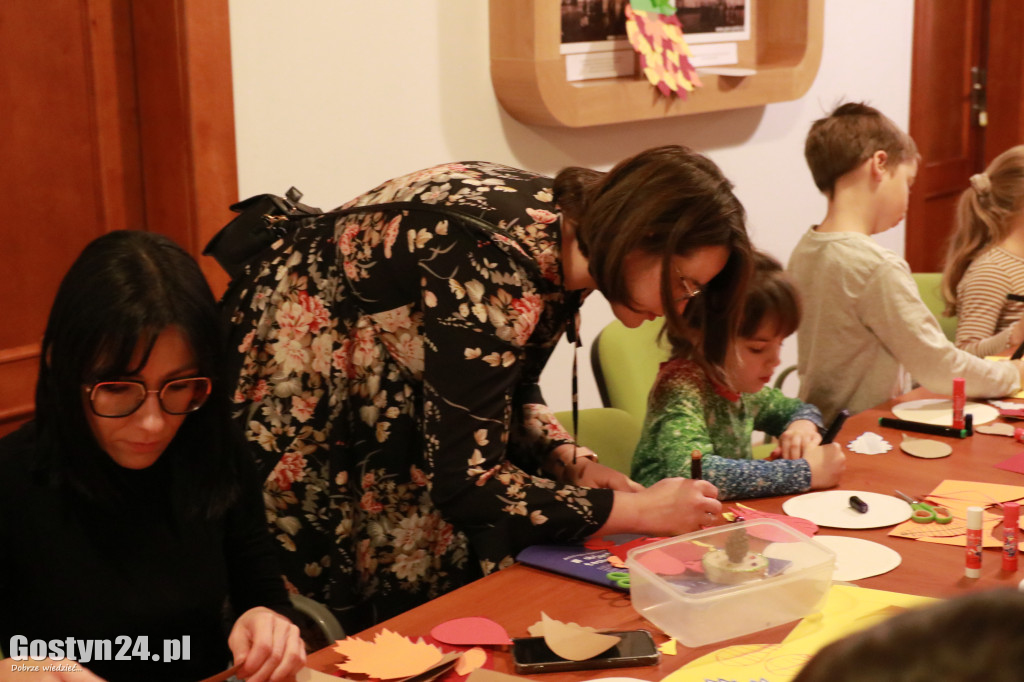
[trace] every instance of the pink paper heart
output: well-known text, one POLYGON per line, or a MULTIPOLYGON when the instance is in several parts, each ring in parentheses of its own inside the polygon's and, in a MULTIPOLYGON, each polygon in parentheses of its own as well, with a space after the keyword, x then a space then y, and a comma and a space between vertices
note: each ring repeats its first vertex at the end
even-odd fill
POLYGON ((650 570, 661 575, 677 575, 686 571, 689 565, 695 561, 698 562, 706 550, 688 542, 685 542, 650 550, 637 557, 637 561, 650 570))
MULTIPOLYGON (((808 520, 787 515, 761 511, 746 506, 741 507, 733 507, 730 511, 746 520, 752 520, 758 518, 774 519, 791 527, 807 536, 812 536, 818 532, 819 528, 816 524, 808 520)), ((774 542, 790 542, 794 539, 783 531, 767 526, 754 526, 747 529, 751 536, 764 540, 774 542)))
POLYGON ((465 617, 447 621, 436 626, 431 631, 431 636, 438 641, 447 644, 457 646, 493 645, 506 645, 510 643, 510 637, 506 630, 498 623, 490 619, 482 617, 465 617))

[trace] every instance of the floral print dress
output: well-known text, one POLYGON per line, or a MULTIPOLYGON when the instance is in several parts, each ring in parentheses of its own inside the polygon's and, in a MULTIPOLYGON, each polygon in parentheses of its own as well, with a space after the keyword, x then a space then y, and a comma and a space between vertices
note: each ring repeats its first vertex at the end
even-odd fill
POLYGON ((349 211, 295 225, 245 277, 231 320, 240 367, 235 403, 258 461, 268 472, 264 493, 269 525, 282 551, 286 577, 292 588, 326 603, 353 633, 455 588, 486 572, 509 565, 523 546, 546 541, 576 541, 596 531, 610 515, 613 492, 561 484, 540 475, 540 465, 554 446, 571 440, 542 401, 536 381, 552 349, 578 307, 579 297, 561 287, 560 217, 552 203, 551 179, 493 163, 469 162, 439 166, 392 180, 340 208, 349 211))
POLYGON ((663 363, 649 397, 644 427, 632 461, 632 477, 638 482, 648 486, 663 478, 677 476, 690 477, 691 452, 696 449, 702 453, 702 477, 715 485, 719 491, 719 500, 790 494, 809 491, 811 480, 810 467, 805 459, 766 461, 753 459, 751 440, 754 429, 778 437, 794 420, 810 420, 823 431, 822 415, 816 407, 786 396, 777 389, 767 386, 756 393, 737 394, 713 382, 697 363, 679 357, 663 363))

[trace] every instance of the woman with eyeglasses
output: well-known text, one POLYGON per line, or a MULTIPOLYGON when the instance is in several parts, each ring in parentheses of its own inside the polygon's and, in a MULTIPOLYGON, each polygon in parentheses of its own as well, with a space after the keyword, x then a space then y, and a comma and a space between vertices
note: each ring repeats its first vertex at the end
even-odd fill
POLYGON ((34 421, 0 440, 0 547, 0 646, 9 658, 0 663, 0 680, 198 680, 240 663, 239 676, 252 682, 291 680, 306 658, 297 628, 282 615, 290 606, 264 520, 260 483, 231 418, 225 384, 216 377, 223 365, 221 327, 215 300, 195 260, 167 238, 143 232, 118 231, 104 235, 87 246, 64 277, 53 304, 43 340, 34 421))
POLYGON ((268 513, 291 582, 303 593, 322 596, 347 630, 358 631, 513 562, 518 551, 531 544, 580 541, 590 536, 622 532, 672 535, 697 529, 721 510, 712 484, 675 478, 645 489, 576 446, 545 405, 536 382, 562 333, 574 334, 580 300, 596 290, 604 294, 618 318, 630 326, 665 315, 668 334, 720 366, 749 268, 749 245, 742 207, 714 163, 684 147, 667 146, 641 152, 606 172, 569 167, 552 178, 490 162, 451 163, 396 178, 318 218, 280 222, 274 228, 282 237, 235 283, 227 300, 238 356, 237 415, 269 476, 265 488, 268 513))

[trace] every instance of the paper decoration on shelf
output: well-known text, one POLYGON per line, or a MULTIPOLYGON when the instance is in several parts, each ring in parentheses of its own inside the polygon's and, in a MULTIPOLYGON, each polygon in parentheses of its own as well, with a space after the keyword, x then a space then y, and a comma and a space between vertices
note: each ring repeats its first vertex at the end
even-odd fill
POLYGON ((627 5, 625 9, 627 38, 640 57, 642 70, 648 81, 668 98, 673 94, 683 98, 696 87, 702 86, 699 76, 689 60, 692 54, 683 36, 682 26, 676 14, 663 14, 657 11, 648 11, 627 5))
MULTIPOLYGON (((899 403, 892 407, 893 414, 899 419, 943 426, 952 426, 952 399, 930 398, 899 403)), ((964 407, 964 414, 972 414, 974 427, 993 421, 999 417, 999 410, 991 405, 967 401, 964 407)))
POLYGON ((932 459, 942 458, 952 454, 952 446, 947 443, 931 439, 914 437, 908 435, 902 433, 901 450, 910 455, 921 458, 932 459))
POLYGON ((1017 427, 1003 422, 998 422, 974 427, 974 431, 984 434, 991 435, 1007 436, 1012 438, 1017 427))
POLYGON ((507 645, 511 643, 511 639, 507 631, 498 623, 488 618, 480 617, 464 617, 450 620, 435 626, 430 633, 435 640, 442 643, 457 646, 494 646, 507 645))
POLYGON ((344 662, 336 664, 339 669, 348 673, 361 674, 383 680, 413 677, 454 664, 462 652, 445 654, 437 647, 420 640, 416 642, 384 628, 372 641, 351 637, 335 642, 334 651, 347 657, 344 662))
POLYGON ((906 502, 893 496, 872 492, 848 490, 829 490, 804 494, 790 498, 783 503, 783 510, 789 515, 810 520, 820 526, 849 529, 864 529, 891 526, 907 520, 911 515, 911 508, 906 502), (853 495, 868 504, 868 511, 863 514, 850 507, 850 499, 853 495))
MULTIPOLYGON (((761 511, 739 503, 730 508, 733 515, 740 516, 747 520, 762 518, 769 518, 783 523, 808 536, 812 536, 818 532, 819 528, 814 522, 806 519, 787 515, 761 511)), ((791 542, 793 537, 767 524, 749 527, 748 532, 754 537, 772 542, 791 542)))
POLYGON ((874 432, 869 431, 862 434, 848 443, 847 448, 851 451, 859 454, 872 455, 882 454, 891 450, 893 446, 880 435, 874 432))
POLYGON ((542 612, 540 621, 527 628, 531 635, 543 637, 548 648, 557 655, 564 659, 577 661, 591 658, 607 650, 621 641, 621 637, 598 632, 595 628, 582 626, 575 623, 565 623, 551 618, 542 612))
MULTIPOLYGON (((959 480, 944 480, 930 493, 922 498, 926 501, 946 507, 953 517, 952 522, 943 525, 932 523, 923 524, 910 521, 901 524, 892 530, 888 535, 939 544, 966 546, 966 511, 968 506, 980 506, 984 508, 1024 498, 1024 487, 959 480)), ((983 514, 982 524, 983 532, 983 547, 1001 547, 1002 543, 993 536, 994 527, 1002 523, 1003 516, 1001 512, 992 513, 986 509, 983 514)))

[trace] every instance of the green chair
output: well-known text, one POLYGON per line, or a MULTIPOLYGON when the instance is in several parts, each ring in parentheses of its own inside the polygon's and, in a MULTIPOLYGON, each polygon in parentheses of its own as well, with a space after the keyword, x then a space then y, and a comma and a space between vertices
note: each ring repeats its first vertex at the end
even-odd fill
POLYGON ((921 298, 938 321, 945 335, 950 341, 955 342, 958 319, 956 316, 947 317, 943 315, 946 303, 941 294, 941 286, 942 272, 913 273, 921 298))
POLYGON ((612 321, 598 335, 591 347, 591 364, 604 406, 623 410, 633 416, 639 424, 643 423, 646 411, 648 395, 657 375, 661 363, 669 358, 670 350, 667 344, 658 342, 663 321, 660 319, 643 323, 639 328, 629 329, 617 320, 612 321))
MULTIPOLYGON (((595 451, 599 456, 601 463, 629 476, 633 454, 639 439, 642 424, 626 411, 613 408, 590 408, 579 411, 579 434, 578 443, 595 451)), ((572 433, 572 411, 557 412, 555 416, 564 427, 572 433)))

